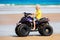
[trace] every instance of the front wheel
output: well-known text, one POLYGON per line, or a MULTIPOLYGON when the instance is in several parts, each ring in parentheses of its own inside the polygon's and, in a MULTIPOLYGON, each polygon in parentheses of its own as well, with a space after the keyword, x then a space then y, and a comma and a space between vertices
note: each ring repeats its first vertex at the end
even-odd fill
POLYGON ((38 28, 39 33, 44 36, 48 36, 52 35, 53 31, 53 28, 49 25, 44 26, 42 29, 40 29, 38 28))
POLYGON ((25 36, 29 35, 30 29, 26 24, 20 24, 20 25, 16 27, 15 31, 18 36, 25 36))

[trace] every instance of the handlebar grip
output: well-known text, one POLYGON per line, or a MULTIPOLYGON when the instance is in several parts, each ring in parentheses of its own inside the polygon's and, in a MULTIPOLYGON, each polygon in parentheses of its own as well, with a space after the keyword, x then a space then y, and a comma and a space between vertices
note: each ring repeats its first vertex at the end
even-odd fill
POLYGON ((25 15, 32 15, 32 13, 28 13, 24 12, 25 15))
POLYGON ((28 15, 32 15, 32 13, 28 13, 28 15))

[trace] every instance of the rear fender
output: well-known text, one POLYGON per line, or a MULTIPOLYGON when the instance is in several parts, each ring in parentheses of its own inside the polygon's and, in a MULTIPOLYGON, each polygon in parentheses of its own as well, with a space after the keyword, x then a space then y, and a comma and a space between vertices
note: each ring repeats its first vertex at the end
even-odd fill
POLYGON ((38 21, 41 23, 46 23, 50 20, 49 19, 44 17, 45 18, 42 18, 38 21))

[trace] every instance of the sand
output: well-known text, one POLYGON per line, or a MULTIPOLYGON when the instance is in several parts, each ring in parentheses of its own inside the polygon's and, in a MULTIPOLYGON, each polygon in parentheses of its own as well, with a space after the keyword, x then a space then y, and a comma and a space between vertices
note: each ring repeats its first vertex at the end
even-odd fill
POLYGON ((40 36, 36 35, 38 36, 33 36, 21 37, 14 36, 12 37, 10 36, 0 37, 0 40, 60 40, 60 34, 54 34, 50 36, 40 36))
MULTIPOLYGON (((0 14, 0 25, 3 25, 10 24, 8 25, 12 24, 16 24, 21 18, 22 16, 23 18, 23 14, 0 14)), ((46 17, 49 18, 50 22, 60 22, 60 13, 54 13, 56 14, 52 13, 50 14, 42 14, 42 17, 46 17)))

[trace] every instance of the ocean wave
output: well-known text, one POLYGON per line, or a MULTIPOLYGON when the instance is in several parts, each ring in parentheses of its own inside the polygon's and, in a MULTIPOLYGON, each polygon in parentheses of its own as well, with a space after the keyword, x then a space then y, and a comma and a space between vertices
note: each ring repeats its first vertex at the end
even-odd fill
MULTIPOLYGON (((35 7, 37 5, 22 5, 10 4, 0 4, 0 6, 19 6, 30 7, 34 6, 35 7)), ((56 7, 56 6, 60 7, 60 5, 40 5, 43 6, 52 7, 56 7)))

